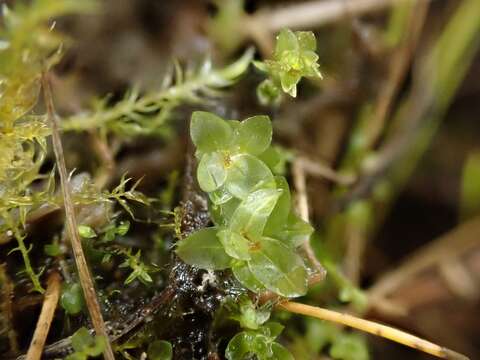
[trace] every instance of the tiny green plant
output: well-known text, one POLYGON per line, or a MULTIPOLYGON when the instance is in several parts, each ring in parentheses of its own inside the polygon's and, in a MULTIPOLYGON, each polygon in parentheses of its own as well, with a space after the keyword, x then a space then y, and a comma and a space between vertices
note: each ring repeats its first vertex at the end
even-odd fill
POLYGON ((73 334, 71 340, 72 345, 74 352, 66 357, 66 360, 84 360, 95 357, 101 355, 104 350, 105 346, 105 338, 98 336, 92 336, 86 328, 82 327, 73 334))
POLYGON ((277 37, 275 51, 272 60, 266 60, 263 62, 254 62, 256 67, 267 74, 268 78, 261 83, 257 90, 257 94, 261 103, 266 105, 279 102, 282 91, 293 97, 297 96, 297 85, 302 77, 323 78, 319 70, 318 56, 315 52, 317 44, 315 36, 312 32, 304 31, 298 31, 294 32, 288 29, 283 29, 277 37))
POLYGON ((197 177, 200 188, 209 194, 211 213, 215 226, 197 231, 179 242, 176 252, 187 263, 209 270, 215 270, 231 268, 236 278, 247 288, 257 293, 268 290, 285 297, 294 297, 304 295, 307 289, 307 269, 297 249, 312 234, 313 228, 297 216, 292 208, 290 191, 286 179, 281 176, 274 176, 270 167, 261 160, 262 154, 269 151, 272 135, 271 121, 265 116, 254 116, 243 121, 225 120, 213 114, 205 112, 193 112, 190 131, 193 142, 196 146, 196 155, 199 160, 197 177))

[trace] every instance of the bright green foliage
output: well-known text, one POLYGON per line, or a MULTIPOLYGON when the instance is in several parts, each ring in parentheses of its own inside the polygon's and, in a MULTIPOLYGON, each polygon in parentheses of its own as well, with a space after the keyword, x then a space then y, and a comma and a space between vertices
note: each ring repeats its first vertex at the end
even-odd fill
POLYGON ((222 69, 213 69, 210 61, 206 61, 197 71, 191 71, 184 73, 177 63, 175 67, 175 76, 169 74, 164 82, 164 88, 158 91, 149 92, 141 96, 138 89, 134 89, 112 107, 108 107, 108 99, 99 100, 94 103, 92 112, 73 116, 62 121, 62 127, 64 131, 81 131, 97 129, 103 134, 112 133, 124 137, 128 137, 144 135, 153 136, 167 136, 171 131, 168 121, 170 120, 173 110, 180 105, 186 103, 200 103, 206 98, 218 97, 222 90, 230 86, 247 70, 253 55, 253 49, 248 49, 240 59, 222 69))
POLYGON ((93 229, 89 226, 85 225, 79 225, 78 228, 79 235, 83 238, 87 238, 88 239, 96 237, 97 235, 93 229))
POLYGON ((294 32, 288 29, 284 29, 278 34, 273 60, 267 60, 263 62, 255 62, 256 67, 267 73, 269 78, 262 83, 257 90, 260 101, 265 104, 275 103, 278 99, 280 95, 280 90, 296 98, 297 90, 297 85, 302 77, 312 77, 323 78, 319 70, 318 56, 315 52, 316 48, 316 40, 313 32, 300 31, 294 32))
POLYGON ((292 360, 294 359, 287 349, 273 340, 280 334, 284 327, 278 323, 270 322, 265 325, 260 327, 256 330, 249 330, 238 333, 230 340, 226 350, 225 355, 228 360, 239 360, 248 359, 252 356, 255 355, 258 360, 292 360))
POLYGON ((58 61, 62 37, 50 29, 47 20, 66 14, 91 11, 94 3, 90 1, 60 0, 35 0, 27 3, 17 1, 12 11, 4 4, 2 8, 2 22, 0 28, 0 189, 0 233, 13 235, 19 244, 14 250, 20 252, 24 261, 26 270, 36 291, 43 292, 39 279, 39 275, 34 272, 28 254, 30 250, 25 243, 24 224, 29 213, 39 206, 49 202, 54 193, 54 183, 52 173, 43 188, 33 191, 30 186, 34 181, 47 177, 38 173, 46 155, 46 139, 50 132, 44 116, 31 115, 31 111, 37 101, 40 87, 39 81, 41 73, 58 61))
MULTIPOLYGON (((196 112, 192 114, 191 129, 191 137, 197 148, 196 155, 199 160, 197 176, 200 187, 210 196, 210 210, 215 226, 195 232, 178 243, 177 254, 187 263, 210 270, 217 270, 231 268, 236 278, 247 288, 255 292, 260 292, 268 289, 282 296, 291 297, 303 295, 306 291, 307 272, 303 260, 297 253, 297 248, 303 241, 307 240, 312 232, 312 227, 293 213, 289 188, 285 178, 273 175, 272 170, 261 158, 266 154, 272 154, 271 142, 272 132, 270 120, 265 116, 254 116, 241 122, 234 120, 224 120, 217 116, 206 112, 196 112)), ((277 160, 270 163, 276 166, 277 160)))
POLYGON ((262 325, 270 318, 271 308, 269 304, 264 305, 258 308, 252 303, 251 299, 246 296, 244 297, 240 297, 235 305, 235 309, 230 309, 232 313, 229 317, 238 321, 241 327, 245 329, 256 330, 262 325))
POLYGON ((460 201, 460 211, 461 219, 465 220, 480 213, 480 152, 474 152, 469 155, 463 168, 460 201))
POLYGON ((73 334, 71 340, 74 351, 75 352, 68 356, 64 359, 69 360, 85 360, 91 357, 96 357, 102 354, 105 348, 105 340, 102 336, 97 336, 93 337, 86 328, 82 327, 73 334))
POLYGON ((180 241, 176 251, 179 256, 183 259, 188 259, 188 262, 202 268, 216 270, 221 270, 226 268, 229 266, 230 260, 217 236, 217 228, 206 228, 195 232, 184 240, 180 241))
POLYGON ((70 284, 65 284, 62 289, 62 292, 60 300, 60 304, 65 311, 70 315, 76 315, 80 313, 84 307, 84 301, 83 292, 81 287, 79 283, 72 283, 70 284))
POLYGON ((129 249, 125 251, 120 251, 126 258, 124 262, 119 265, 119 268, 130 268, 132 271, 125 281, 125 285, 129 284, 133 281, 137 279, 144 284, 152 283, 152 278, 149 273, 155 271, 155 269, 143 263, 140 258, 141 252, 139 249, 135 255, 132 254, 132 249, 129 249))
POLYGON ((156 340, 149 345, 147 353, 148 357, 147 358, 151 360, 168 360, 172 359, 173 353, 172 346, 168 341, 160 340, 156 340))

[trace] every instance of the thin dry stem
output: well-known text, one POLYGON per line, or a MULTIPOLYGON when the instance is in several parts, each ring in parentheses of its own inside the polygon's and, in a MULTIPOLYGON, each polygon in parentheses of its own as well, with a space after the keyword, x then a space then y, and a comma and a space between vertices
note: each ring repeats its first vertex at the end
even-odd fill
POLYGON ((47 289, 44 298, 44 300, 39 318, 36 326, 35 331, 26 356, 26 360, 40 360, 46 340, 54 315, 59 299, 61 287, 61 277, 57 272, 53 272, 48 276, 47 289))
POLYGON ((70 189, 61 140, 60 136, 58 120, 55 113, 53 102, 53 98, 51 90, 51 86, 46 73, 42 74, 42 83, 47 111, 48 118, 52 129, 52 142, 60 177, 68 232, 81 284, 85 297, 86 302, 95 331, 97 335, 102 336, 106 339, 106 347, 104 353, 105 360, 113 360, 115 359, 111 345, 109 341, 105 325, 95 291, 93 282, 80 241, 73 202, 71 196, 70 189))
POLYGON ((347 326, 376 335, 416 349, 443 359, 458 360, 469 360, 466 356, 408 333, 388 326, 371 321, 359 318, 346 313, 342 313, 322 308, 316 307, 294 302, 285 301, 277 305, 278 308, 294 313, 314 317, 319 319, 333 322, 347 326))
POLYGON ((385 274, 369 289, 368 294, 372 301, 386 297, 402 285, 406 283, 408 279, 424 270, 465 253, 476 247, 480 242, 478 235, 480 228, 480 216, 475 218, 461 225, 429 244, 418 250, 409 258, 394 270, 385 274))
POLYGON ((410 12, 407 29, 405 31, 401 46, 396 51, 390 64, 388 78, 384 83, 379 93, 374 114, 369 124, 366 141, 369 147, 373 146, 380 136, 383 130, 393 102, 404 79, 413 55, 415 51, 428 11, 429 1, 417 0, 410 12))
MULTIPOLYGON (((261 26, 265 31, 272 32, 276 32, 284 28, 301 29, 308 29, 335 22, 347 16, 354 17, 381 10, 407 0, 319 0, 299 3, 277 9, 265 9, 258 12, 250 18, 247 18, 247 22, 258 24, 257 28, 261 26)), ((423 2, 428 0, 419 0, 423 2)))
MULTIPOLYGON (((308 200, 306 188, 306 178, 304 169, 301 163, 298 159, 295 159, 293 163, 292 170, 293 179, 297 197, 297 207, 300 216, 304 221, 309 222, 309 213, 308 200)), ((325 277, 326 273, 325 269, 318 260, 311 246, 309 238, 303 243, 302 247, 308 259, 315 269, 320 276, 325 277)))
POLYGON ((353 184, 355 180, 355 176, 351 175, 340 174, 326 164, 321 162, 319 159, 314 161, 308 158, 302 156, 298 158, 298 162, 301 167, 310 175, 320 177, 329 180, 338 184, 347 186, 353 184))

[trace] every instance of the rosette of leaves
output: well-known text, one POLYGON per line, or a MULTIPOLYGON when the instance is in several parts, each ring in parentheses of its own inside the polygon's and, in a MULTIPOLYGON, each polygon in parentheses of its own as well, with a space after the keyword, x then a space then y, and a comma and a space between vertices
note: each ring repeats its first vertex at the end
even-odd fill
POLYGON ((302 31, 298 31, 294 32, 288 29, 283 29, 277 37, 273 59, 254 63, 258 69, 268 74, 268 78, 259 85, 257 92, 259 99, 262 104, 271 104, 279 101, 282 91, 296 98, 297 90, 297 85, 302 77, 315 77, 322 78, 317 61, 319 57, 315 52, 316 48, 316 38, 312 32, 302 31))
POLYGON ((197 231, 179 242, 176 252, 186 263, 210 270, 217 270, 231 268, 236 278, 247 288, 255 292, 270 290, 282 296, 293 297, 305 294, 307 281, 307 271, 303 260, 297 252, 298 246, 309 237, 312 232, 311 226, 302 220, 292 211, 290 191, 287 182, 284 177, 273 175, 271 167, 277 166, 273 161, 268 164, 261 160, 267 154, 271 152, 272 127, 268 116, 253 116, 241 122, 234 120, 225 120, 213 114, 204 112, 196 112, 192 114, 191 129, 191 137, 197 149, 196 154, 199 161, 197 172, 198 182, 202 190, 208 193, 210 200, 210 212, 215 226, 197 231))

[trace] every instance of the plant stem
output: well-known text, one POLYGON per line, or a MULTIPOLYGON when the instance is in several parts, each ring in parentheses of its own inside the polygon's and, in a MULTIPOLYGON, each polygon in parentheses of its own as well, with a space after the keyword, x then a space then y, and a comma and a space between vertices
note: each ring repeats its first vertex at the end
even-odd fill
MULTIPOLYGON (((337 21, 343 17, 352 17, 359 16, 366 13, 377 11, 407 0, 316 0, 292 5, 273 10, 269 9, 261 10, 250 18, 247 18, 249 25, 254 28, 262 28, 266 31, 272 32, 276 32, 284 28, 303 29, 316 27, 337 21)), ((419 0, 423 2, 429 0, 419 0)))
POLYGON ((48 281, 47 289, 41 311, 30 346, 26 356, 26 360, 40 360, 53 317, 58 303, 61 287, 61 277, 56 271, 50 274, 48 281))
POLYGON ((314 317, 323 320, 334 322, 389 339, 396 342, 413 348, 443 359, 458 360, 469 360, 466 356, 408 333, 388 326, 371 321, 359 318, 346 313, 342 313, 322 308, 316 307, 294 302, 285 301, 277 305, 278 308, 294 313, 314 317))
POLYGON ((55 113, 50 83, 45 72, 42 75, 42 84, 47 112, 48 119, 52 130, 52 141, 57 165, 60 177, 67 225, 67 229, 70 239, 74 256, 78 271, 81 285, 84 293, 86 302, 96 334, 105 338, 106 347, 104 353, 105 360, 115 360, 113 352, 108 336, 94 288, 94 285, 82 247, 77 225, 74 206, 72 200, 61 140, 60 136, 58 120, 55 113))
POLYGON ((32 267, 29 257, 28 252, 29 254, 29 249, 25 246, 24 237, 21 233, 8 212, 2 215, 2 216, 8 224, 18 244, 18 246, 15 250, 21 251, 20 252, 25 265, 25 270, 31 280, 34 287, 34 290, 39 292, 43 294, 45 291, 41 285, 39 279, 39 275, 35 273, 32 267))

